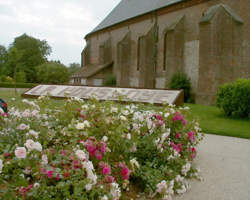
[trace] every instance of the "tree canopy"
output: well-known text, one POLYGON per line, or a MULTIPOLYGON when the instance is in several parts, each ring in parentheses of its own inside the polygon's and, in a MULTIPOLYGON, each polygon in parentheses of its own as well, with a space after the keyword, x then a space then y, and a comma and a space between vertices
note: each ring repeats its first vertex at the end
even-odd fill
POLYGON ((47 41, 43 40, 42 41, 33 37, 26 35, 28 34, 24 34, 20 36, 15 38, 13 43, 10 45, 10 49, 15 48, 22 54, 18 61, 17 66, 18 64, 17 71, 21 71, 25 72, 27 79, 28 82, 37 82, 36 72, 35 71, 35 67, 44 63, 47 61, 47 56, 50 55, 51 51, 51 47, 48 45, 47 41))
POLYGON ((71 63, 68 68, 59 61, 48 61, 48 57, 51 53, 51 48, 46 40, 41 40, 33 37, 26 34, 22 34, 14 39, 13 43, 11 43, 7 49, 4 45, 0 45, 0 82, 10 82, 14 81, 18 82, 41 83, 47 83, 54 84, 67 83, 70 76, 80 69, 80 63, 71 63))
POLYGON ((36 73, 37 79, 39 83, 58 84, 67 83, 69 80, 69 76, 67 67, 62 64, 61 63, 52 61, 53 62, 48 62, 43 64, 36 67, 36 73))
POLYGON ((68 70, 69 76, 73 75, 75 73, 80 70, 81 67, 79 63, 72 63, 70 64, 69 65, 68 70))
POLYGON ((4 73, 6 63, 8 59, 8 52, 6 48, 2 45, 0 45, 0 74, 4 74, 5 72, 4 73))

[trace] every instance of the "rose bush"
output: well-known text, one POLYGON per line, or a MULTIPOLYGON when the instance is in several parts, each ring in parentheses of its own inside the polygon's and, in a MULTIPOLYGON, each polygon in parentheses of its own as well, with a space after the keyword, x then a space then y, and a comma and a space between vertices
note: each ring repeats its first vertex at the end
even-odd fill
POLYGON ((186 178, 199 178, 198 170, 193 166, 192 162, 197 153, 196 146, 203 137, 196 122, 184 119, 188 108, 177 108, 171 105, 165 105, 157 108, 138 104, 131 104, 125 105, 113 102, 99 102, 96 98, 86 101, 76 98, 68 98, 63 109, 51 108, 49 97, 41 97, 35 101, 23 100, 23 111, 14 107, 10 108, 8 115, 1 113, 0 120, 0 199, 84 199, 117 200, 121 198, 123 192, 136 185, 150 196, 166 200, 171 198, 174 194, 181 194, 186 192, 189 187, 186 178))

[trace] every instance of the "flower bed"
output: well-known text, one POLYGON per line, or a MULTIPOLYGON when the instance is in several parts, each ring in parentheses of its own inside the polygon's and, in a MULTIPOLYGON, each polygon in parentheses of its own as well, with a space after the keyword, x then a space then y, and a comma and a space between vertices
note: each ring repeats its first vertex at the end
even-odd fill
POLYGON ((156 109, 134 104, 124 105, 112 102, 100 102, 94 98, 86 102, 82 100, 69 98, 62 109, 49 108, 49 97, 41 97, 35 101, 23 100, 24 106, 22 111, 14 107, 10 108, 8 115, 4 114, 0 115, 0 197, 10 199, 86 199, 117 200, 121 198, 124 192, 135 185, 151 197, 168 200, 175 194, 184 194, 189 187, 186 178, 199 178, 198 170, 191 164, 197 153, 195 147, 203 137, 196 122, 184 120, 188 108, 177 108, 165 105, 156 109))

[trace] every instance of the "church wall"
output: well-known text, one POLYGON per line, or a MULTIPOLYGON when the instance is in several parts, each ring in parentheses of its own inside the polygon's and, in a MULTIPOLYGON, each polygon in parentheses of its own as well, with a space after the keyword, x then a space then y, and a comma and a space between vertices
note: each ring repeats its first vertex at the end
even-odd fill
MULTIPOLYGON (((169 79, 167 67, 164 71, 164 34, 167 28, 174 24, 179 17, 184 16, 183 27, 183 31, 177 31, 176 34, 172 34, 171 37, 176 40, 169 48, 174 50, 178 56, 172 57, 173 59, 169 61, 174 67, 178 62, 178 66, 183 65, 181 70, 187 74, 191 79, 193 92, 197 93, 199 80, 200 57, 205 57, 208 59, 202 67, 207 68, 213 65, 217 67, 218 63, 214 60, 209 60, 212 58, 206 55, 210 52, 201 50, 200 31, 201 31, 200 22, 204 12, 210 7, 219 3, 223 3, 232 8, 233 12, 240 16, 244 22, 242 30, 242 46, 241 63, 237 65, 238 70, 234 70, 237 75, 233 79, 240 77, 250 77, 250 11, 250 0, 210 0, 203 3, 164 14, 162 11, 156 12, 158 13, 157 20, 153 14, 149 14, 142 19, 134 23, 124 23, 124 26, 121 24, 115 28, 102 31, 88 36, 87 40, 89 40, 91 45, 90 49, 91 53, 91 63, 98 63, 99 51, 99 44, 111 37, 112 51, 112 58, 114 62, 113 72, 117 75, 117 43, 120 42, 129 31, 131 32, 131 65, 129 71, 129 85, 132 87, 139 87, 139 77, 140 72, 138 70, 138 42, 139 38, 146 35, 156 22, 158 23, 158 37, 157 60, 155 82, 155 87, 160 88, 164 88, 169 79), (177 52, 182 48, 183 52, 177 52), (181 37, 183 41, 177 39, 181 37)), ((225 70, 226 75, 213 69, 207 75, 207 79, 218 76, 217 72, 222 76, 226 76, 230 77, 229 71, 225 70)), ((212 85, 211 84, 203 82, 206 92, 217 90, 218 85, 212 85)), ((202 30, 205 35, 201 36, 207 38, 211 37, 210 29, 202 30)), ((221 62, 225 67, 229 61, 225 56, 221 62)), ((228 81, 230 79, 224 78, 228 81)))

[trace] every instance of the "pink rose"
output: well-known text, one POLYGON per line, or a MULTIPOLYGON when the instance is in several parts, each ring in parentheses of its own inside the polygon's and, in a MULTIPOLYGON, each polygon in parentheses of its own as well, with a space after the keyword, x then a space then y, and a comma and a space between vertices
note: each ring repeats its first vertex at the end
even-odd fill
POLYGON ((123 180, 125 180, 129 179, 130 171, 127 167, 124 167, 121 172, 123 180))
POLYGON ((46 173, 47 175, 47 170, 44 168, 42 168, 41 171, 41 173, 45 175, 46 173))
POLYGON ((33 188, 33 184, 29 184, 31 185, 28 185, 27 190, 29 190, 33 188))
POLYGON ((92 144, 86 144, 86 147, 90 155, 93 156, 95 155, 96 149, 93 145, 92 147, 92 144))
POLYGON ((104 166, 102 170, 102 174, 105 175, 110 174, 111 173, 111 169, 110 166, 104 166))
POLYGON ((191 159, 194 159, 196 157, 196 153, 195 155, 194 153, 190 155, 191 159))
POLYGON ((57 174, 56 179, 58 181, 59 181, 61 177, 60 178, 60 174, 57 174))
POLYGON ((106 149, 106 143, 102 142, 101 145, 100 149, 103 154, 105 153, 106 149))
POLYGON ((102 160, 102 154, 98 152, 97 151, 96 155, 95 155, 98 160, 102 160))
POLYGON ((51 170, 47 172, 48 179, 49 178, 53 178, 53 173, 55 172, 51 170))
POLYGON ((15 151, 15 156, 20 159, 22 158, 26 158, 26 153, 27 155, 26 149, 23 147, 17 147, 15 151))
POLYGON ((70 175, 70 173, 68 172, 66 172, 63 174, 64 178, 68 178, 70 175))
POLYGON ((186 121, 181 113, 178 112, 177 111, 172 119, 174 121, 181 121, 184 126, 187 125, 187 121, 186 121))
POLYGON ((176 152, 181 153, 182 152, 182 148, 183 144, 176 144, 173 142, 172 141, 170 145, 176 152))
POLYGON ((105 178, 105 182, 110 183, 115 182, 115 178, 112 176, 108 176, 105 178))
POLYGON ((83 114, 81 114, 81 118, 84 119, 85 117, 85 115, 83 114))
POLYGON ((19 192, 20 194, 25 196, 27 191, 27 189, 26 188, 22 186, 22 187, 19 188, 19 192))
POLYGON ((194 131, 190 131, 188 134, 188 139, 193 143, 195 140, 195 135, 194 131))
POLYGON ((175 139, 179 139, 181 136, 180 132, 179 134, 178 132, 175 137, 177 138, 175 139))
POLYGON ((74 168, 75 170, 78 169, 82 168, 81 162, 78 160, 74 160, 72 163, 73 170, 74 168))
POLYGON ((163 119, 161 115, 158 115, 156 116, 158 120, 163 121, 163 119))

